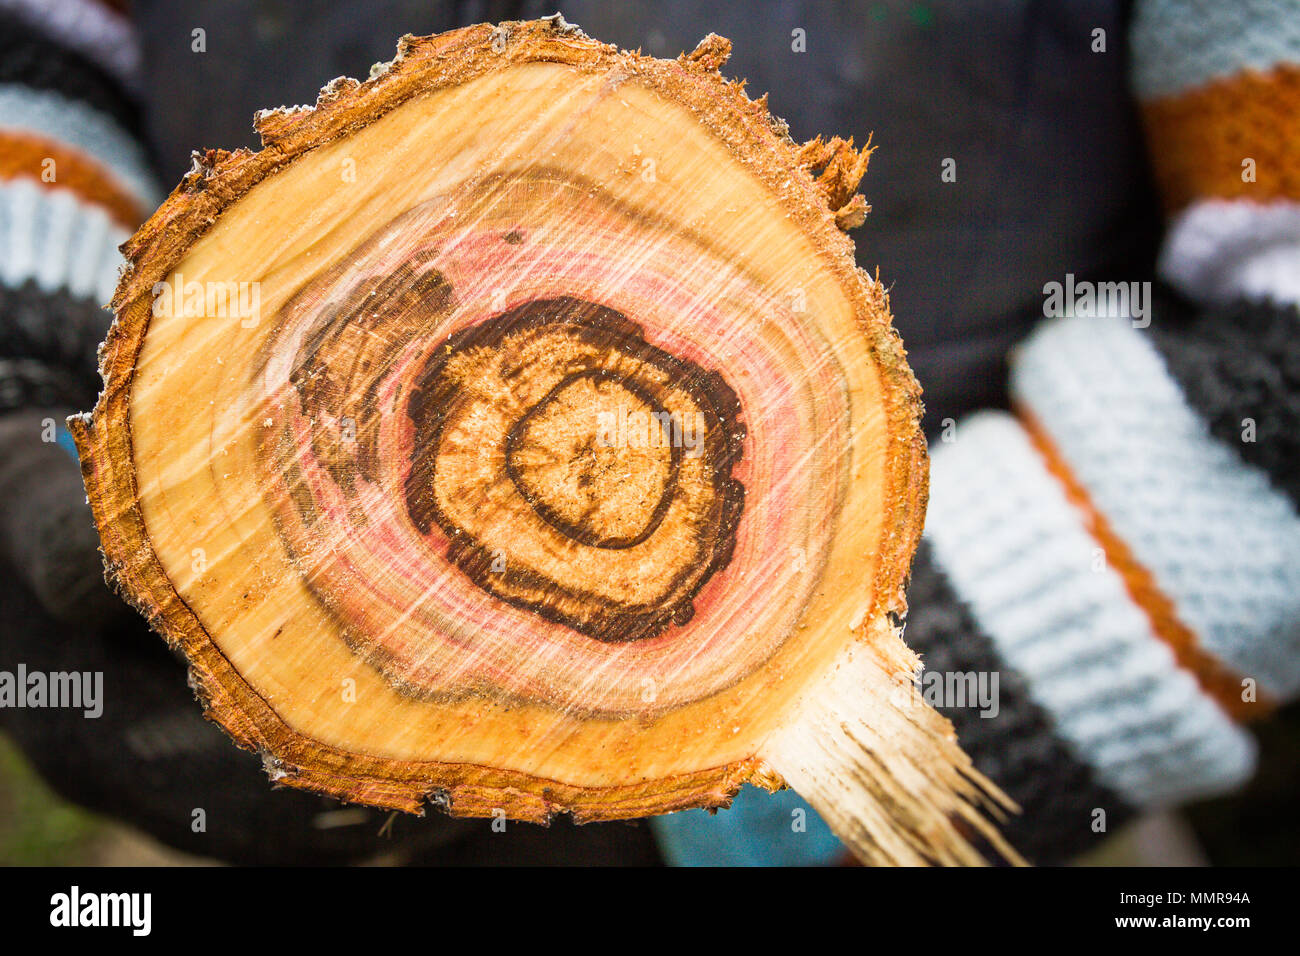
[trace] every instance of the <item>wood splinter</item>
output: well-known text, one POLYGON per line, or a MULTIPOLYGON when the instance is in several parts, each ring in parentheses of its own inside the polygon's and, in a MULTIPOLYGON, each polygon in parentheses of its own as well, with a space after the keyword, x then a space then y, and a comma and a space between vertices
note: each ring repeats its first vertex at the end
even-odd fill
POLYGON ((261 752, 275 781, 378 807, 543 821, 562 811, 584 823, 727 805, 742 783, 796 787, 863 861, 979 863, 979 840, 1016 859, 984 815, 1010 805, 957 748, 951 725, 913 693, 918 661, 900 640, 906 575, 923 520, 927 476, 920 399, 879 283, 856 268, 847 230, 867 214, 857 189, 870 152, 838 138, 794 145, 781 123, 718 72, 731 45, 714 35, 674 62, 619 51, 554 18, 402 40, 397 57, 365 81, 335 80, 313 107, 259 113, 260 152, 210 150, 124 249, 129 262, 112 304, 117 317, 101 353, 105 388, 93 413, 72 420, 111 581, 187 659, 206 712, 241 745, 261 752))

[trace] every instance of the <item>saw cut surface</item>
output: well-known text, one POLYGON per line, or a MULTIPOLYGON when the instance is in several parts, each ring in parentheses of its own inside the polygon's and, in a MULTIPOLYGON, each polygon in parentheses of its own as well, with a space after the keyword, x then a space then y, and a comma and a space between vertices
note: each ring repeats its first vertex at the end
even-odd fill
POLYGON ((841 455, 850 413, 820 332, 696 236, 552 172, 521 171, 428 200, 386 225, 348 254, 346 265, 301 288, 280 312, 256 378, 268 391, 251 402, 268 410, 258 487, 270 490, 278 529, 314 594, 359 652, 410 693, 455 696, 472 687, 614 716, 663 708, 707 697, 755 671, 790 636, 825 555, 823 537, 847 484, 841 455), (747 441, 747 407, 774 441, 747 441), (790 576, 794 553, 802 553, 806 573, 790 576), (770 561, 773 538, 790 552, 770 561))
POLYGON ((455 814, 611 819, 726 803, 744 781, 781 786, 783 767, 873 781, 893 760, 878 749, 866 778, 851 767, 826 771, 791 727, 851 724, 809 708, 847 707, 917 768, 880 790, 861 843, 888 845, 886 805, 916 806, 889 858, 901 859, 929 840, 959 842, 947 800, 977 802, 973 777, 941 717, 890 711, 886 693, 911 683, 918 663, 897 637, 906 571, 922 522, 926 468, 919 399, 878 283, 856 268, 844 229, 861 223, 866 206, 856 192, 868 154, 839 139, 794 145, 766 108, 717 73, 729 45, 715 36, 674 62, 621 52, 551 19, 403 40, 397 59, 365 83, 335 81, 314 107, 260 114, 261 152, 209 152, 131 242, 102 364, 107 386, 92 416, 72 420, 111 579, 190 660, 193 682, 210 715, 242 745, 261 750, 274 780, 374 805, 416 810, 431 801, 455 814), (868 676, 831 702, 824 691, 847 660, 868 676))

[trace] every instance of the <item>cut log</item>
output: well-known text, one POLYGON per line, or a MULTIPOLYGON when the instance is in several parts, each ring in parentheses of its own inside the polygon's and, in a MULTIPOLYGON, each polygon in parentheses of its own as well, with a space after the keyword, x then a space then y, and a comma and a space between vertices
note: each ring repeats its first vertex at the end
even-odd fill
POLYGON ((209 715, 241 745, 261 751, 273 780, 373 806, 544 821, 561 811, 587 822, 727 805, 742 783, 798 787, 861 858, 877 862, 976 862, 979 837, 1013 857, 985 816, 1006 800, 970 766, 948 723, 915 695, 918 661, 900 639, 906 575, 923 520, 927 470, 918 396, 879 281, 856 269, 847 230, 867 211, 857 189, 869 152, 837 138, 795 145, 765 106, 719 74, 730 44, 714 35, 674 62, 619 51, 554 18, 402 40, 397 58, 363 82, 335 80, 313 107, 259 113, 261 151, 209 151, 124 249, 128 259, 101 363, 106 385, 93 414, 72 420, 111 581, 190 662, 193 684, 209 715))

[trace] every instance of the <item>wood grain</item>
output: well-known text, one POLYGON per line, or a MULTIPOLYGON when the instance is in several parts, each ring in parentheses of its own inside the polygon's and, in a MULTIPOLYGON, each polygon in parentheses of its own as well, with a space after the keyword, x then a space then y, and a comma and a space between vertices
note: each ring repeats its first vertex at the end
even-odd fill
MULTIPOLYGON (((765 107, 718 73, 730 44, 714 35, 674 62, 618 51, 553 18, 402 40, 397 58, 364 83, 337 80, 312 107, 260 113, 261 151, 209 151, 125 248, 129 263, 113 302, 117 317, 101 356, 106 386, 93 413, 72 422, 111 580, 191 662, 192 682, 208 712, 239 744, 262 751, 273 780, 379 806, 544 821, 558 811, 597 821, 726 804, 744 781, 778 788, 786 771, 833 777, 837 768, 797 759, 791 742, 853 647, 880 678, 836 699, 864 714, 882 707, 873 689, 912 681, 918 663, 899 639, 906 573, 923 520, 927 473, 919 397, 878 281, 856 268, 844 229, 860 224, 867 208, 856 190, 869 152, 840 139, 795 145, 765 107), (215 308, 209 290, 226 290, 241 307, 215 308)), ((913 731, 873 774, 933 763, 930 772, 888 789, 895 811, 847 808, 871 827, 839 827, 863 857, 894 862, 972 860, 962 834, 933 820, 963 817, 990 791, 952 741, 951 726, 929 709, 899 718, 913 731), (911 855, 890 851, 904 832, 911 855)), ((879 786, 852 798, 879 801, 879 786)))

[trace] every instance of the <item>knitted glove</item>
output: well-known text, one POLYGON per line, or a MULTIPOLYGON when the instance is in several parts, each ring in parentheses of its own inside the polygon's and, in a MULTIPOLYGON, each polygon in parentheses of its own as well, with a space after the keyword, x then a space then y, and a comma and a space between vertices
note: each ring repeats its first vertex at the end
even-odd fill
POLYGON ((1296 396, 1295 312, 1261 304, 1203 313, 1190 328, 1178 328, 1176 305, 1157 309, 1146 334, 1117 319, 1068 318, 1044 326, 1019 350, 1011 379, 1019 416, 984 414, 958 424, 953 441, 934 450, 927 537, 934 564, 969 618, 957 632, 928 627, 922 610, 907 633, 929 665, 1001 674, 1003 707, 1023 689, 1036 732, 995 717, 984 732, 968 710, 948 708, 974 757, 1026 810, 1014 827, 1023 852, 1048 860, 1081 848, 1140 808, 1163 806, 1233 788, 1253 771, 1254 744, 1239 725, 1300 690, 1300 533, 1295 483, 1286 466, 1295 439, 1248 457, 1240 449, 1260 442, 1253 422, 1290 430, 1300 427, 1296 396))
POLYGON ((49 613, 61 618, 84 620, 106 613, 110 607, 75 461, 55 443, 73 447, 62 423, 66 414, 91 405, 98 390, 95 354, 112 318, 99 304, 111 297, 121 260, 117 249, 160 196, 137 137, 138 115, 127 89, 139 52, 127 21, 103 5, 85 0, 46 4, 5 0, 0 3, 0 415, 18 409, 41 410, 3 428, 5 458, 0 470, 0 549, 49 613))

